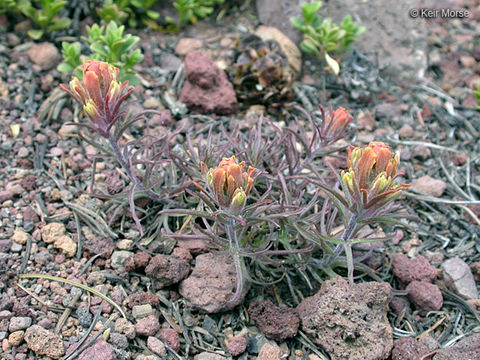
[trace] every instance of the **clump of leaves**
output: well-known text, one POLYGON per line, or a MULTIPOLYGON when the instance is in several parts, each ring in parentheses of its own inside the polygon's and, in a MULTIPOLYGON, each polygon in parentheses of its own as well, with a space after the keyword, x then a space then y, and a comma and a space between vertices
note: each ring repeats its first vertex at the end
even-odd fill
POLYGON ((322 1, 316 1, 312 3, 305 3, 301 6, 303 19, 291 18, 290 20, 293 26, 300 30, 304 35, 300 47, 305 52, 311 54, 319 58, 323 58, 336 75, 340 69, 338 62, 330 54, 339 57, 347 51, 348 51, 358 36, 365 32, 365 27, 356 25, 350 16, 345 16, 340 25, 333 23, 330 18, 323 19, 317 14, 322 5, 322 1))
POLYGON ((83 73, 82 68, 82 63, 85 59, 90 60, 94 59, 103 61, 113 65, 121 70, 119 76, 120 81, 128 81, 132 85, 138 84, 140 80, 131 68, 142 61, 143 57, 140 49, 133 49, 139 40, 139 37, 128 34, 124 34, 125 26, 119 26, 113 21, 106 26, 99 26, 96 24, 87 28, 88 37, 81 38, 89 45, 91 53, 88 57, 82 57, 81 50, 81 43, 75 42, 70 44, 65 42, 61 43, 63 48, 62 54, 65 61, 58 66, 58 70, 64 73, 70 73, 74 72, 80 79, 83 73))
POLYGON ((17 13, 21 11, 21 9, 28 5, 29 1, 30 0, 0 0, 0 14, 9 13, 17 13))
POLYGON ((294 77, 293 72, 289 65, 288 60, 278 44, 275 40, 270 40, 264 41, 256 35, 249 35, 241 40, 237 48, 234 60, 233 75, 234 79, 233 82, 237 89, 237 94, 244 100, 251 103, 255 103, 268 104, 274 106, 288 101, 292 99, 294 95, 292 88, 294 77))
POLYGON ((105 0, 102 8, 97 8, 97 13, 100 18, 107 23, 113 21, 119 24, 123 23, 127 21, 129 26, 133 28, 137 27, 141 23, 147 26, 154 28, 157 26, 156 21, 160 18, 160 14, 158 12, 151 9, 158 0, 105 0))
POLYGON ((40 29, 34 29, 27 32, 29 36, 34 39, 40 39, 45 33, 49 33, 53 31, 66 29, 71 25, 71 19, 64 17, 59 17, 58 14, 63 7, 68 3, 64 0, 40 0, 35 2, 40 4, 39 8, 33 6, 31 2, 22 0, 17 5, 17 6, 25 16, 31 19, 40 29))
POLYGON ((206 17, 212 13, 214 9, 214 4, 223 4, 225 0, 176 0, 173 5, 177 9, 178 13, 179 24, 179 28, 190 22, 191 24, 195 24, 198 20, 206 17))

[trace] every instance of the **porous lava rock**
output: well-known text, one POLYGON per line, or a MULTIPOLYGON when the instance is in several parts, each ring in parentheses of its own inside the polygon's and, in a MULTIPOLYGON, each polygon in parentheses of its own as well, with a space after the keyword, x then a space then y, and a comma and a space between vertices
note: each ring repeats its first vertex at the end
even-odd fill
POLYGON ((275 340, 281 342, 288 338, 294 337, 297 333, 300 322, 298 315, 295 309, 290 308, 286 306, 277 306, 268 300, 266 301, 257 301, 250 304, 248 311, 250 316, 255 322, 263 334, 267 337, 275 340))
POLYGON ((192 51, 185 57, 185 69, 186 81, 179 98, 192 112, 223 114, 233 114, 237 109, 237 101, 233 86, 229 81, 226 75, 222 70, 218 68, 209 56, 200 51, 192 51))
POLYGON ((426 345, 421 342, 417 341, 414 337, 402 337, 404 338, 397 339, 394 343, 394 347, 392 353, 392 360, 419 360, 426 354, 430 353, 430 349, 426 345))
POLYGON ((163 287, 172 285, 177 283, 184 279, 188 274, 190 270, 190 265, 185 261, 176 257, 162 254, 158 254, 150 260, 148 265, 145 269, 146 275, 155 279, 158 280, 160 286, 163 287))
POLYGON ((435 311, 440 310, 443 304, 443 297, 441 292, 438 286, 430 283, 426 281, 413 281, 408 285, 406 289, 408 293, 408 297, 416 306, 416 307, 425 311, 435 311))
POLYGON ((228 255, 208 253, 196 256, 194 269, 188 278, 181 282, 179 289, 180 294, 184 297, 188 304, 193 307, 204 311, 208 313, 215 313, 230 310, 242 302, 249 288, 250 283, 245 283, 238 300, 234 302, 231 301, 234 295, 236 288, 236 272, 232 257, 228 255))
POLYGON ((388 359, 393 345, 392 329, 387 318, 388 305, 390 300, 391 288, 388 283, 380 282, 368 282, 354 285, 350 287, 347 281, 338 276, 323 283, 320 290, 314 296, 306 298, 297 308, 301 321, 303 331, 307 334, 314 343, 323 347, 329 354, 332 360, 348 359, 353 360, 362 360, 366 359, 375 360, 388 359))
POLYGON ((79 355, 78 360, 114 360, 118 357, 116 357, 112 346, 106 342, 103 338, 98 338, 95 342, 79 355))
POLYGON ((33 325, 26 330, 24 339, 27 344, 28 348, 32 350, 36 355, 44 355, 54 359, 59 359, 65 354, 64 345, 62 340, 59 335, 54 334, 49 331, 38 325, 33 325))
POLYGON ((432 282, 436 278, 438 273, 437 269, 430 264, 427 259, 420 255, 414 259, 410 259, 405 255, 400 253, 394 254, 392 265, 394 274, 400 281, 406 284, 410 283, 412 281, 425 281, 432 282))
POLYGON ((455 345, 451 347, 444 348, 438 351, 432 360, 469 360, 480 359, 480 334, 476 333, 463 339, 455 345))

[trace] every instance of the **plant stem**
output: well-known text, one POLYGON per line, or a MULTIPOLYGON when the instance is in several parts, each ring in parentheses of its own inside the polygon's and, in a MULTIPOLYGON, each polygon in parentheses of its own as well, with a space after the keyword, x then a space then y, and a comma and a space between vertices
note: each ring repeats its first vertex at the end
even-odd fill
POLYGON ((125 171, 130 179, 133 183, 137 189, 140 189, 140 191, 144 191, 151 199, 156 200, 163 200, 161 196, 158 193, 151 189, 146 189, 144 185, 137 176, 134 171, 132 167, 124 156, 124 155, 114 135, 113 131, 110 130, 108 140, 113 150, 117 160, 120 165, 125 171))
POLYGON ((240 298, 244 285, 242 259, 239 252, 239 245, 238 240, 237 233, 234 228, 235 224, 235 220, 232 218, 226 226, 226 231, 229 242, 230 252, 232 255, 235 267, 236 275, 236 289, 233 298, 227 301, 233 305, 238 305, 236 304, 240 298))
POLYGON ((326 260, 326 266, 330 266, 338 256, 340 256, 344 249, 347 260, 348 270, 348 277, 350 285, 353 285, 353 270, 354 272, 353 263, 353 255, 350 242, 358 224, 358 220, 361 216, 358 214, 353 214, 350 218, 348 222, 344 232, 342 236, 342 243, 338 244, 335 249, 333 254, 326 260))

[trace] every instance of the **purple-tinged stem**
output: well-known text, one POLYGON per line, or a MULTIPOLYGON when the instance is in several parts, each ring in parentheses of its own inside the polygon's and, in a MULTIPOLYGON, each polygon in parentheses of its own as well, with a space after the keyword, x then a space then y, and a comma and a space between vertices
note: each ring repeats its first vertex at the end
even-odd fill
POLYGON ((112 130, 110 130, 109 133, 108 140, 113 150, 115 155, 118 162, 121 166, 126 172, 131 181, 134 183, 135 187, 141 191, 144 191, 151 199, 158 200, 162 200, 162 197, 158 193, 151 189, 146 189, 144 185, 136 175, 132 167, 124 156, 116 139, 112 130))

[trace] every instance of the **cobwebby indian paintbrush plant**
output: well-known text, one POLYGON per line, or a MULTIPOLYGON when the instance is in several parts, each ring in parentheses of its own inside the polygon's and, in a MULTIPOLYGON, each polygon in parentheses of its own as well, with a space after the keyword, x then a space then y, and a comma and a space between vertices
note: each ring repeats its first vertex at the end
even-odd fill
MULTIPOLYGON (((263 190, 265 183, 259 191, 254 184, 264 172, 249 166, 247 170, 245 161, 238 162, 235 155, 221 160, 217 166, 211 168, 204 163, 200 163, 201 182, 194 182, 195 187, 201 191, 193 193, 201 200, 195 209, 190 208, 182 209, 166 209, 159 213, 177 216, 188 216, 198 218, 202 222, 194 221, 189 222, 193 228, 192 234, 170 233, 163 236, 184 240, 195 238, 205 240, 213 249, 225 252, 230 255, 235 268, 236 280, 232 295, 226 303, 226 307, 236 306, 245 294, 251 282, 257 282, 264 285, 281 280, 284 274, 275 280, 259 281, 253 279, 249 270, 253 266, 257 266, 265 270, 269 265, 274 273, 291 259, 284 258, 294 254, 311 251, 312 247, 306 249, 294 244, 280 244, 283 240, 288 241, 280 234, 285 216, 292 215, 275 201, 268 198, 270 194, 270 188, 263 190), (272 259, 280 255, 281 259, 272 259)), ((186 229, 185 223, 181 228, 186 229)))
POLYGON ((395 181, 400 175, 398 171, 399 157, 392 152, 388 146, 381 142, 371 142, 366 148, 349 146, 347 164, 348 170, 341 172, 338 178, 342 192, 331 187, 318 183, 317 184, 328 196, 342 220, 344 228, 341 237, 337 238, 331 237, 324 224, 320 227, 320 231, 311 232, 296 225, 298 230, 309 239, 318 243, 325 242, 337 243, 336 247, 332 253, 328 255, 326 261, 321 264, 329 267, 344 249, 347 261, 349 282, 353 285, 353 278, 354 264, 352 250, 352 245, 362 242, 368 242, 385 239, 359 238, 359 232, 366 225, 385 222, 404 225, 398 218, 406 217, 395 213, 398 207, 393 206, 393 200, 400 196, 401 192, 410 186, 406 184, 400 184, 395 181))
POLYGON ((247 197, 252 188, 254 181, 255 168, 249 167, 247 172, 244 171, 245 167, 245 162, 238 163, 235 156, 228 158, 223 158, 217 167, 209 169, 205 163, 201 162, 200 166, 203 179, 207 186, 207 190, 197 184, 196 185, 202 192, 205 196, 204 200, 211 210, 215 212, 215 216, 218 222, 222 224, 226 234, 226 238, 230 252, 233 258, 236 271, 236 286, 235 293, 230 302, 234 304, 238 301, 243 291, 245 284, 245 280, 243 276, 245 272, 243 261, 241 254, 242 242, 241 236, 242 228, 241 223, 246 225, 245 221, 241 217, 244 213, 247 197))
POLYGON ((151 159, 138 159, 139 149, 151 147, 165 138, 161 137, 151 142, 139 140, 128 143, 122 149, 119 144, 119 140, 130 125, 139 120, 144 120, 147 113, 161 113, 149 110, 140 113, 132 119, 127 119, 127 114, 123 106, 127 98, 133 90, 128 81, 119 82, 119 69, 107 63, 96 60, 90 60, 83 63, 83 80, 73 77, 68 88, 65 84, 60 85, 61 89, 67 93, 82 106, 83 111, 90 121, 90 124, 78 123, 69 123, 73 125, 83 126, 99 136, 89 139, 80 134, 82 138, 109 156, 113 156, 128 176, 131 183, 129 204, 132 216, 139 230, 143 234, 139 219, 135 213, 134 194, 140 192, 155 200, 164 200, 163 196, 152 189, 153 185, 148 185, 148 175, 142 181, 136 172, 136 166, 140 164, 146 166, 145 173, 150 175, 152 166, 157 163, 159 153, 154 154, 151 159))

